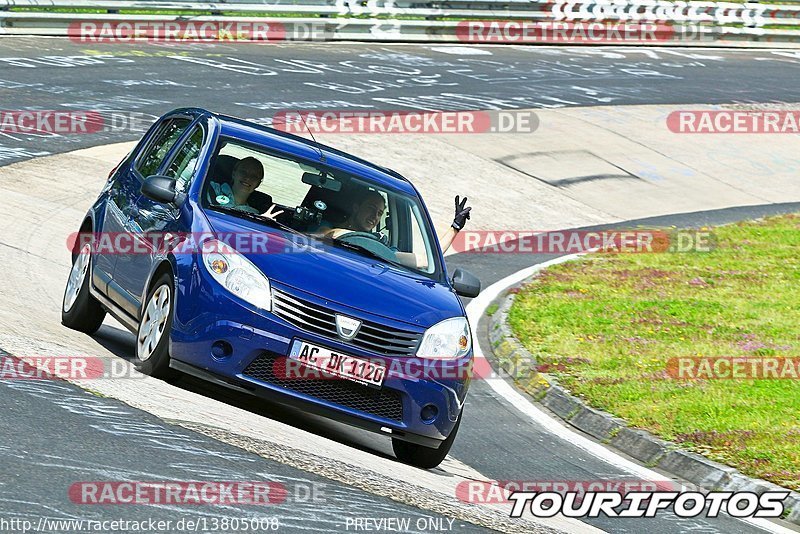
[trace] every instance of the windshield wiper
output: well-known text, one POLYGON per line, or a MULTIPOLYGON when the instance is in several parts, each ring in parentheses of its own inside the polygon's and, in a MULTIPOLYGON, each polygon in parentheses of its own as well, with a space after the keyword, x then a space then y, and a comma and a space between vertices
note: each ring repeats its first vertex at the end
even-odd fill
POLYGON ((398 267, 414 272, 414 271, 407 266, 397 261, 390 260, 379 254, 363 246, 347 242, 334 239, 332 242, 336 246, 342 247, 379 260, 398 267))

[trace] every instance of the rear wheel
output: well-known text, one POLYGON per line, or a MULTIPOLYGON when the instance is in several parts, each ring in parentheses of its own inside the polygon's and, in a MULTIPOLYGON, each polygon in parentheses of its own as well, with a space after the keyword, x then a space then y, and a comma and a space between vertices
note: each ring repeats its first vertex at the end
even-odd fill
POLYGON ((455 440, 463 415, 463 410, 456 424, 447 438, 436 449, 403 441, 396 438, 392 438, 392 444, 395 455, 402 462, 424 469, 430 469, 439 465, 445 458, 449 452, 455 440))
POLYGON ((94 333, 101 325, 106 313, 101 304, 89 293, 89 286, 91 274, 91 243, 85 243, 73 260, 72 268, 66 285, 62 304, 61 323, 69 328, 89 334, 94 333))
POLYGON ((135 365, 140 372, 159 378, 171 378, 174 374, 169 367, 170 356, 168 351, 170 333, 173 321, 174 295, 172 277, 165 272, 155 280, 148 294, 136 336, 136 356, 135 365))

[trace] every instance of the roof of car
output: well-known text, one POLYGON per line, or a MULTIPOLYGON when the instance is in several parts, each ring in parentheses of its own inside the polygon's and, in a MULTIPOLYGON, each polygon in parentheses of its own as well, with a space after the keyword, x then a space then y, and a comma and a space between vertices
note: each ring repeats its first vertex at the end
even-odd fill
POLYGON ((325 155, 324 163, 330 166, 371 181, 378 185, 416 195, 414 187, 407 179, 395 171, 375 164, 324 144, 315 143, 311 140, 243 119, 222 114, 206 111, 220 122, 222 135, 237 138, 316 162, 320 162, 320 150, 325 155))

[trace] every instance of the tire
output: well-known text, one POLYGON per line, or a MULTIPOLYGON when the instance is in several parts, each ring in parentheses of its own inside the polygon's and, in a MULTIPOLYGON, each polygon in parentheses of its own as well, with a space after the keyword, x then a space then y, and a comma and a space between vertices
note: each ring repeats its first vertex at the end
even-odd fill
POLYGON ((89 334, 96 332, 103 322, 106 312, 99 302, 90 294, 89 289, 91 274, 91 243, 85 243, 78 253, 74 254, 72 266, 62 299, 61 320, 62 324, 69 328, 89 334))
POLYGON ((170 359, 169 352, 169 341, 174 315, 174 287, 172 277, 165 272, 153 282, 146 298, 136 335, 136 356, 133 363, 140 372, 157 378, 170 379, 176 374, 169 366, 170 359))
POLYGON ((392 444, 395 455, 402 462, 424 469, 431 469, 438 466, 445 458, 449 452, 455 440, 463 415, 463 410, 458 421, 449 435, 436 449, 403 441, 396 438, 392 438, 392 444))

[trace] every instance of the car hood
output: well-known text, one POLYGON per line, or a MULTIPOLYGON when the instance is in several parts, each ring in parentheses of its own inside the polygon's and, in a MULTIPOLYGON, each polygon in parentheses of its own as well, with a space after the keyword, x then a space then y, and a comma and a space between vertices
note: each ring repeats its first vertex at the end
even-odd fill
POLYGON ((463 309, 459 299, 447 285, 408 271, 390 266, 378 260, 355 252, 269 227, 262 226, 223 213, 207 213, 209 222, 220 239, 235 246, 234 237, 238 235, 264 234, 267 242, 266 253, 255 252, 241 248, 241 252, 269 278, 273 285, 289 287, 327 301, 362 312, 426 328, 444 319, 463 315, 463 309))

